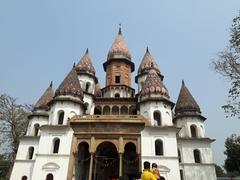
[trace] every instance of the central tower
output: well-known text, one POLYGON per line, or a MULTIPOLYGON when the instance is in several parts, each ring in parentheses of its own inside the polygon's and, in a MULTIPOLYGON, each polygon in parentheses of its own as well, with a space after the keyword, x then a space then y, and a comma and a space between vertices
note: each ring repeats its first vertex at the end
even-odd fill
POLYGON ((134 97, 135 91, 131 87, 131 74, 134 70, 134 64, 131 60, 131 55, 122 35, 121 27, 120 26, 119 31, 117 37, 114 42, 108 53, 107 60, 103 65, 106 75, 105 88, 101 89, 103 90, 103 96, 106 97, 117 97, 121 98, 125 97, 134 97))

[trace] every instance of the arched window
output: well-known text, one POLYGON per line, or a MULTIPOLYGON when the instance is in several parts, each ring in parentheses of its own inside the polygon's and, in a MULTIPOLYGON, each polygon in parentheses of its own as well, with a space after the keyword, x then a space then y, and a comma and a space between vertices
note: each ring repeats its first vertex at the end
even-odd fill
POLYGON ((94 115, 101 115, 102 111, 101 113, 102 109, 101 106, 96 106, 94 109, 94 115))
POLYGON ((159 111, 154 111, 153 117, 154 115, 154 120, 156 121, 158 126, 161 126, 161 115, 159 111))
POLYGON ((164 180, 166 179, 162 176, 160 176, 160 180, 164 180))
POLYGON ((110 113, 110 107, 108 106, 104 106, 103 111, 103 115, 109 115, 110 113))
POLYGON ((155 155, 163 155, 163 144, 162 140, 158 139, 155 141, 155 155))
POLYGON ((119 92, 118 94, 117 92, 115 95, 116 98, 119 98, 120 96, 119 92))
POLYGON ((47 173, 46 180, 53 180, 53 174, 49 173, 48 175, 47 173))
POLYGON ((197 149, 196 149, 193 151, 194 155, 194 162, 197 163, 201 163, 201 155, 199 150, 197 149))
POLYGON ((53 140, 53 153, 58 153, 59 152, 60 140, 61 139, 57 138, 53 140))
POLYGON ((30 161, 33 157, 34 151, 34 146, 33 148, 32 146, 28 148, 28 159, 30 159, 30 161))
POLYGON ((129 114, 132 115, 138 114, 137 113, 137 111, 135 106, 130 106, 129 110, 129 114))
POLYGON ((86 84, 85 91, 88 92, 89 92, 90 88, 90 82, 87 82, 86 84))
POLYGON ((179 149, 178 150, 178 159, 180 163, 182 162, 181 155, 181 153, 179 149))
POLYGON ((114 106, 112 109, 112 114, 115 115, 119 115, 119 107, 118 106, 114 106))
POLYGON ((22 176, 21 180, 27 180, 28 179, 27 176, 22 176))
POLYGON ((124 115, 128 114, 128 108, 126 106, 122 106, 120 109, 120 114, 123 114, 124 115))
POLYGON ((63 124, 64 118, 64 111, 60 111, 62 112, 59 112, 58 120, 58 124, 61 125, 63 124))
POLYGON ((190 127, 191 133, 191 137, 196 138, 197 136, 197 129, 195 125, 191 125, 190 127))
POLYGON ((39 124, 34 124, 34 136, 38 136, 39 128, 40 127, 39 124))

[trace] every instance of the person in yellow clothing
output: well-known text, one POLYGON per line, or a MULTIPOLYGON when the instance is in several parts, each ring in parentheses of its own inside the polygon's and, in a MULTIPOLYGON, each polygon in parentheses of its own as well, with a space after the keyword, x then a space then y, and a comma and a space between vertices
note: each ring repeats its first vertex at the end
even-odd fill
POLYGON ((153 174, 150 169, 150 162, 146 161, 144 163, 144 168, 143 172, 141 176, 141 180, 157 180, 155 176, 153 174))
POLYGON ((160 172, 158 168, 157 169, 157 164, 156 163, 152 163, 152 172, 154 176, 155 176, 157 180, 160 180, 160 172))

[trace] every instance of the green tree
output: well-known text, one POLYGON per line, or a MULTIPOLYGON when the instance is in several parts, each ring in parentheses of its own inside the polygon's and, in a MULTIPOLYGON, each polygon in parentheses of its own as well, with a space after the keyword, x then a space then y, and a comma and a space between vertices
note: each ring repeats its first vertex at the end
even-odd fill
POLYGON ((15 98, 12 97, 5 94, 0 94, 0 133, 1 131, 0 143, 1 151, 6 152, 7 158, 9 161, 9 171, 11 172, 12 167, 14 162, 17 151, 19 140, 25 133, 28 122, 28 118, 27 117, 30 111, 30 107, 25 105, 22 105, 17 103, 15 98))
POLYGON ((231 176, 235 176, 240 175, 240 136, 237 136, 234 134, 232 135, 226 139, 225 144, 226 151, 225 149, 224 153, 227 157, 224 164, 224 167, 227 172, 227 174, 231 176))
POLYGON ((216 164, 215 165, 215 169, 217 177, 225 177, 226 175, 226 174, 221 166, 220 166, 216 164))
POLYGON ((0 180, 5 180, 8 173, 8 172, 10 165, 9 161, 8 161, 4 155, 0 155, 0 180))
POLYGON ((240 96, 239 98, 240 92, 240 16, 238 16, 233 19, 233 23, 231 28, 230 31, 230 35, 229 46, 223 51, 219 52, 218 57, 217 59, 212 62, 213 67, 215 71, 224 77, 226 77, 230 82, 230 88, 228 92, 228 100, 226 104, 222 106, 226 113, 227 113, 227 117, 231 116, 235 116, 239 118, 240 118, 240 96))

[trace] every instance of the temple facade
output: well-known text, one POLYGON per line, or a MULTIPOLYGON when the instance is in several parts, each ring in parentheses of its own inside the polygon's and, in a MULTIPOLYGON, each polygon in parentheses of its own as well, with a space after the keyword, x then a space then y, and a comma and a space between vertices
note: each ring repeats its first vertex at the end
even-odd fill
POLYGON ((125 180, 135 179, 143 169, 143 162, 147 161, 157 164, 161 174, 161 180, 216 180, 215 170, 211 145, 214 140, 206 136, 204 124, 206 118, 202 116, 200 108, 183 81, 177 102, 172 102, 167 89, 163 82, 164 78, 148 47, 142 59, 135 78, 138 88, 137 92, 131 85, 132 77, 135 67, 129 50, 122 35, 121 27, 103 65, 105 73, 105 86, 101 89, 88 50, 79 61, 69 72, 58 88, 54 91, 51 83, 37 102, 30 116, 26 135, 21 138, 16 158, 10 180, 98 180, 117 179, 121 177, 125 180))

